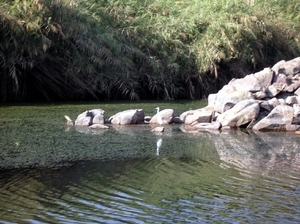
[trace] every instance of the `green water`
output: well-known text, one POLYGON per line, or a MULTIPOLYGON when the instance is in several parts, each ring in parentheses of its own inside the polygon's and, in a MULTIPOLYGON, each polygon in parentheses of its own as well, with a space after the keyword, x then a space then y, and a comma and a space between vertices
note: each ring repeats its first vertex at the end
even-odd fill
POLYGON ((1 105, 0 110, 0 223, 300 223, 300 137, 292 133, 272 133, 250 132, 243 130, 233 130, 213 132, 183 133, 180 125, 166 125, 165 133, 154 133, 150 131, 152 127, 148 125, 111 126, 104 130, 93 130, 82 127, 66 126, 65 113, 75 120, 77 115, 88 109, 100 108, 106 110, 105 119, 118 112, 126 109, 143 108, 146 115, 153 116, 156 112, 155 107, 175 109, 175 115, 179 115, 184 111, 203 107, 207 103, 202 101, 156 102, 133 103, 119 102, 82 104, 24 105, 1 105), (158 149, 157 142, 162 142, 158 149))
MULTIPOLYGON (((124 147, 130 147, 134 145, 138 146, 140 141, 143 141, 144 136, 134 134, 142 130, 150 131, 151 127, 148 125, 132 126, 117 126, 108 130, 93 130, 83 127, 67 127, 64 115, 68 115, 75 120, 78 114, 90 109, 99 108, 105 110, 105 119, 121 111, 129 109, 142 108, 146 115, 153 116, 156 112, 155 107, 158 106, 162 109, 171 108, 175 110, 175 115, 179 116, 183 112, 187 110, 201 108, 207 104, 203 101, 172 101, 162 102, 148 101, 139 103, 131 102, 110 102, 74 104, 67 104, 21 105, 16 106, 8 105, 0 107, 0 159, 1 163, 0 168, 43 167, 51 167, 71 164, 75 161, 105 158, 134 156, 148 152, 148 148, 132 150, 124 147), (125 135, 115 135, 124 131, 125 135), (114 147, 122 144, 122 148, 114 147)), ((175 129, 178 127, 172 124, 169 129, 175 129)))

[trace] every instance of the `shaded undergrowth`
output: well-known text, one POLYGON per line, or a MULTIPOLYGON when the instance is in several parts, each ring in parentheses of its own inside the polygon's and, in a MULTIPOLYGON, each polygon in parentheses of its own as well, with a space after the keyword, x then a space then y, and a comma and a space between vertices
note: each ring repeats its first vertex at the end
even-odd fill
POLYGON ((27 100, 47 100, 126 99, 172 99, 185 98, 189 99, 204 98, 210 93, 218 90, 233 77, 239 77, 272 65, 282 59, 287 60, 300 55, 300 19, 299 12, 300 4, 298 0, 282 1, 229 0, 197 1, 145 0, 138 1, 86 0, 82 1, 70 0, 4 0, 0 5, 0 101, 27 100))

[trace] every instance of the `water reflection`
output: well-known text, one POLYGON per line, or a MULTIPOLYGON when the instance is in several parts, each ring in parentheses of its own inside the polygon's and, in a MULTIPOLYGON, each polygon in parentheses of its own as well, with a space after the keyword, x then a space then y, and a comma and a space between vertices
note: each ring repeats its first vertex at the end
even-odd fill
POLYGON ((235 165, 243 169, 250 170, 256 173, 259 172, 265 175, 274 175, 275 171, 298 172, 300 169, 300 147, 299 143, 300 141, 299 136, 292 133, 283 133, 273 132, 265 133, 248 131, 246 132, 230 130, 232 131, 223 132, 215 139, 214 143, 221 160, 235 165))
POLYGON ((84 126, 76 126, 72 127, 68 127, 67 129, 68 131, 72 128, 74 128, 77 132, 85 134, 98 135, 102 135, 109 129, 93 128, 92 128, 84 126))
POLYGON ((4 172, 0 174, 0 222, 61 223, 76 223, 83 222, 110 223, 182 223, 279 223, 295 223, 300 221, 299 213, 300 209, 299 184, 292 187, 291 180, 299 178, 300 174, 290 178, 286 176, 285 179, 269 178, 254 172, 251 176, 241 175, 241 169, 226 163, 226 168, 218 166, 222 162, 208 154, 198 154, 198 156, 162 157, 154 157, 130 159, 115 161, 98 161, 82 162, 72 167, 55 170, 29 170, 4 172))
POLYGON ((160 148, 162 145, 162 138, 159 138, 156 143, 157 146, 156 155, 159 156, 160 148))
POLYGON ((2 163, 14 161, 18 165, 17 155, 29 160, 30 164, 44 164, 50 161, 58 162, 71 159, 73 166, 54 169, 24 169, 4 171, 0 172, 0 222, 31 223, 148 223, 293 223, 300 222, 300 160, 299 137, 291 133, 261 133, 233 130, 218 132, 203 132, 183 133, 178 126, 167 126, 165 133, 152 133, 149 126, 117 126, 94 133, 90 130, 71 127, 67 133, 63 128, 49 128, 50 132, 40 129, 31 129, 35 133, 30 137, 26 132, 23 136, 11 129, 1 132, 1 142, 3 149, 12 148, 11 153, 1 157, 2 163), (10 138, 19 141, 18 145, 11 143, 10 138), (30 154, 33 150, 36 154, 30 154))

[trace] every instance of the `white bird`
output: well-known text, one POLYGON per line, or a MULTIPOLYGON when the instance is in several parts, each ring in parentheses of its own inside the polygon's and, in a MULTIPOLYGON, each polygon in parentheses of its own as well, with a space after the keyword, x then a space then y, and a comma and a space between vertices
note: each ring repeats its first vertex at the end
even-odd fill
POLYGON ((157 140, 157 153, 156 151, 157 157, 159 155, 159 151, 162 144, 162 138, 161 138, 157 140))
POLYGON ((157 109, 157 121, 161 126, 163 123, 162 118, 159 111, 159 107, 154 108, 157 109))

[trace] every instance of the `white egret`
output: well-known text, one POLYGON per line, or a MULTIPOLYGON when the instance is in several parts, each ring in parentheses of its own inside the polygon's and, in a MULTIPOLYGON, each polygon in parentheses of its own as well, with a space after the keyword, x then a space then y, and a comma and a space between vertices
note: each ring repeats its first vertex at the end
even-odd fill
POLYGON ((159 155, 159 151, 162 144, 162 138, 161 138, 157 140, 157 148, 156 155, 158 156, 159 155))
POLYGON ((163 123, 162 118, 159 111, 160 108, 158 107, 154 108, 157 109, 157 121, 161 126, 163 123))

